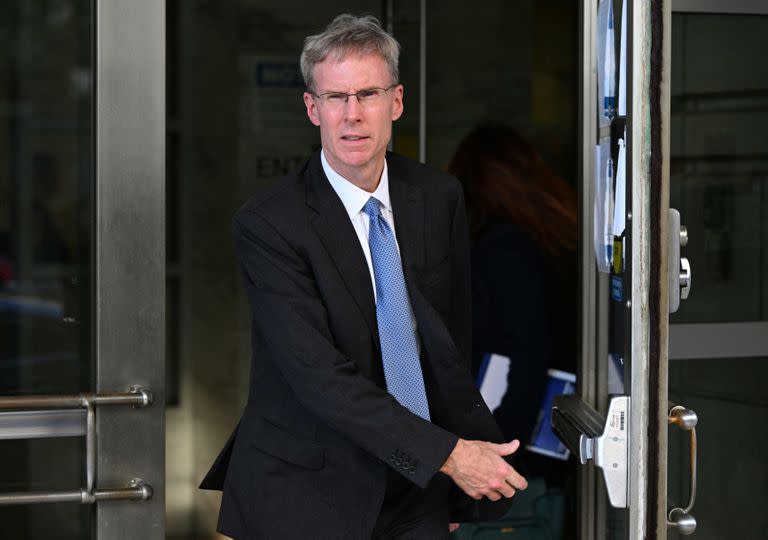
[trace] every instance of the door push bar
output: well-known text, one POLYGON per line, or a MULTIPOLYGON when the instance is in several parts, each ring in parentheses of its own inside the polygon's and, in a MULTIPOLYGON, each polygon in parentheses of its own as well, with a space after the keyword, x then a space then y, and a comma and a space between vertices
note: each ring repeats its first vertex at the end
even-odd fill
POLYGON ((96 462, 96 439, 95 406, 127 405, 140 408, 149 407, 153 401, 153 395, 149 390, 138 386, 132 386, 128 392, 95 394, 91 393, 84 393, 77 395, 52 395, 9 397, 0 397, 0 410, 26 411, 44 409, 84 409, 86 413, 86 486, 77 490, 46 492, 24 492, 0 494, 0 505, 10 505, 67 502, 78 502, 84 504, 92 504, 98 501, 119 500, 148 501, 153 495, 153 488, 138 478, 132 479, 127 487, 112 489, 95 489, 94 485, 96 462))
POLYGON ((629 437, 629 423, 630 401, 629 396, 618 396, 611 398, 608 409, 608 413, 605 418, 576 395, 555 396, 552 412, 552 426, 554 431, 581 464, 585 464, 591 459, 597 467, 602 468, 610 503, 614 508, 627 508, 629 437))

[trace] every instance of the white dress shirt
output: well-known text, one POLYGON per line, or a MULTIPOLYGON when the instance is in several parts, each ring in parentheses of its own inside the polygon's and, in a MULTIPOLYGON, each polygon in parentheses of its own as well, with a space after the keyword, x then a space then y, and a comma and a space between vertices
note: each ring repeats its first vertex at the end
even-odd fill
MULTIPOLYGON (((321 163, 327 178, 342 202, 352 223, 365 256, 369 270, 375 299, 376 297, 376 283, 372 263, 370 248, 368 239, 370 219, 363 209, 370 197, 375 197, 380 203, 381 213, 394 233, 396 232, 389 192, 388 176, 386 160, 378 187, 372 194, 356 186, 333 170, 327 160, 323 151, 321 151, 321 163)), ((399 245, 395 236, 398 253, 400 253, 399 245)))
MULTIPOLYGON (((321 163, 326 176, 334 190, 341 200, 353 225, 364 254, 369 270, 375 300, 377 299, 376 284, 368 238, 369 234, 370 219, 363 209, 368 200, 373 196, 380 202, 381 214, 387 222, 394 235, 395 233, 395 226, 389 191, 388 173, 386 159, 379 184, 374 192, 370 193, 356 186, 335 171, 328 162, 323 151, 321 151, 321 163)), ((413 309, 409 302, 410 319, 415 334, 417 331, 417 325, 413 309)), ((421 345, 418 339, 416 341, 419 354, 421 345)), ((399 253, 401 252, 395 235, 395 242, 399 253)))

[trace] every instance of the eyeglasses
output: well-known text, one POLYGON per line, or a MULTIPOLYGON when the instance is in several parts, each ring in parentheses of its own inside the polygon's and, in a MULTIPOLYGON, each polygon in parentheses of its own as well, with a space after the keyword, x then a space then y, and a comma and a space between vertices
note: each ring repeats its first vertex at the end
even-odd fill
POLYGON ((320 94, 310 91, 311 94, 318 99, 325 105, 332 108, 338 108, 347 103, 350 97, 355 96, 358 102, 361 106, 375 105, 380 102, 387 92, 399 84, 396 83, 386 88, 380 88, 376 87, 359 90, 355 93, 335 92, 327 92, 320 94))

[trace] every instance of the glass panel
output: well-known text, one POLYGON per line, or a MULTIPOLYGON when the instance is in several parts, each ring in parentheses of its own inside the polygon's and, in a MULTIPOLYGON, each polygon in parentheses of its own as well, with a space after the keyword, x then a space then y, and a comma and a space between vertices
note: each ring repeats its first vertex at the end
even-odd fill
MULTIPOLYGON (((448 169, 463 182, 472 230, 473 364, 476 371, 487 353, 510 358, 507 392, 494 414, 507 439, 518 438, 525 444, 531 441, 546 386, 548 368, 576 373, 576 282, 576 202, 577 160, 578 3, 484 0, 468 8, 467 1, 427 2, 426 162, 435 168, 448 169)), ((557 500, 560 507, 538 525, 551 527, 552 538, 571 538, 576 535, 575 485, 576 467, 573 461, 562 461, 522 448, 515 464, 533 485, 542 486, 542 501, 557 500)), ((522 519, 535 517, 536 512, 525 513, 525 494, 514 507, 509 526, 522 526, 522 519)))
POLYGON ((485 0, 469 9, 466 1, 452 0, 433 4, 428 2, 427 21, 427 162, 439 168, 446 167, 461 141, 473 127, 484 123, 503 124, 514 128, 533 144, 549 166, 575 187, 578 170, 577 142, 578 20, 577 4, 569 2, 507 2, 500 0, 485 0))
MULTIPOLYGON (((0 491, 5 492, 52 491, 71 491, 85 486, 84 456, 86 440, 82 437, 70 438, 0 441, 0 491)), ((91 516, 93 507, 76 503, 48 504, 0 507, 0 530, 3 538, 13 538, 33 540, 46 540, 52 538, 71 540, 83 540, 91 537, 91 516)))
MULTIPOLYGON (((765 511, 765 502, 768 498, 768 463, 764 458, 764 450, 768 444, 768 401, 765 390, 765 382, 768 377, 768 358, 672 360, 669 371, 670 401, 691 409, 698 414, 698 483, 695 505, 691 513, 699 523, 694 537, 701 540, 717 540, 725 538, 763 539, 768 528, 768 515, 765 511)), ((689 487, 689 465, 688 434, 675 427, 669 427, 669 505, 686 506, 688 499, 689 487)), ((669 540, 683 538, 675 532, 670 532, 669 540)))
MULTIPOLYGON (((418 158, 419 72, 419 1, 370 1, 242 0, 235 2, 167 2, 168 44, 168 282, 169 366, 178 365, 178 404, 167 411, 167 529, 169 538, 190 538, 214 530, 219 503, 216 494, 195 489, 238 418, 247 390, 250 345, 247 307, 231 248, 229 226, 234 211, 252 194, 301 163, 319 144, 317 131, 308 120, 301 100, 303 85, 298 72, 298 56, 305 36, 320 31, 337 13, 372 13, 384 21, 391 8, 393 31, 402 44, 400 72, 405 88, 405 115, 394 125, 394 151, 418 158)), ((428 163, 443 168, 461 139, 473 125, 484 120, 508 123, 526 135, 567 184, 575 185, 577 157, 576 108, 577 19, 575 3, 485 1, 468 12, 466 2, 446 2, 428 12, 428 59, 427 63, 429 126, 427 131, 428 163), (458 57, 454 54, 468 43, 475 43, 458 57)), ((565 323, 571 334, 557 341, 575 343, 575 321, 565 323)), ((576 283, 575 261, 563 281, 576 283)), ((562 311, 575 317, 575 298, 562 311)), ((567 511, 566 520, 575 520, 575 512, 567 511)))
MULTIPOLYGON (((768 74, 754 58, 768 47, 768 16, 674 14, 672 47, 671 206, 679 209, 690 239, 682 254, 690 259, 693 272, 692 294, 670 321, 691 323, 758 321, 767 320, 768 247, 768 136, 763 128, 768 118, 768 74)), ((720 359, 672 360, 669 365, 669 401, 686 406, 698 413, 698 486, 692 515, 699 521, 695 536, 701 539, 738 538, 751 539, 764 538, 768 523, 762 502, 767 496, 765 482, 760 481, 768 472, 761 453, 767 442, 764 426, 768 420, 764 384, 768 369, 768 358, 720 359)), ((670 426, 668 473, 670 506, 686 506, 689 494, 689 443, 688 434, 670 426)), ((677 531, 670 530, 669 539, 681 538, 677 531)))
POLYGON ((673 18, 672 45, 671 206, 680 210, 683 224, 688 227, 690 241, 682 252, 691 262, 693 273, 692 295, 671 318, 671 322, 729 322, 766 320, 768 316, 768 243, 768 133, 764 127, 768 121, 768 71, 756 67, 754 53, 768 49, 768 16, 674 14, 673 18))
MULTIPOLYGON (((250 360, 250 315, 232 247, 230 225, 233 214, 250 196, 300 165, 319 145, 319 131, 308 120, 302 98, 304 87, 299 68, 299 57, 305 36, 320 32, 338 13, 367 13, 384 19, 381 0, 328 0, 320 3, 303 0, 239 0, 235 2, 167 1, 167 263, 168 387, 172 402, 166 412, 166 519, 167 537, 181 539, 209 537, 215 531, 220 495, 196 489, 198 484, 236 424, 246 398, 250 360)), ((416 88, 407 94, 416 102, 416 88)))
MULTIPOLYGON (((14 0, 3 3, 3 15, 0 21, 0 50, 5 51, 0 66, 0 239, 0 395, 80 392, 91 389, 91 220, 92 172, 91 2, 29 2, 14 0)), ((26 491, 32 489, 79 489, 84 483, 82 438, 62 440, 0 441, 0 462, 6 465, 0 473, 0 491, 26 491)), ((90 507, 76 504, 0 507, 3 536, 11 538, 49 538, 53 536, 64 538, 87 538, 90 534, 90 507)))
POLYGON ((401 46, 399 69, 400 81, 404 86, 406 96, 404 113, 401 117, 393 126, 392 148, 394 152, 408 157, 415 160, 419 160, 420 136, 420 114, 421 110, 420 89, 420 71, 421 67, 420 56, 421 22, 421 3, 413 0, 391 0, 392 20, 392 31, 401 46))
POLYGON ((9 54, 0 66, 0 94, 5 105, 0 111, 0 149, 4 171, 0 176, 0 291, 0 366, 2 370, 0 393, 5 394, 74 392, 90 388, 90 326, 91 174, 92 166, 90 61, 90 10, 87 4, 11 2, 10 17, 4 17, 3 48, 9 54))

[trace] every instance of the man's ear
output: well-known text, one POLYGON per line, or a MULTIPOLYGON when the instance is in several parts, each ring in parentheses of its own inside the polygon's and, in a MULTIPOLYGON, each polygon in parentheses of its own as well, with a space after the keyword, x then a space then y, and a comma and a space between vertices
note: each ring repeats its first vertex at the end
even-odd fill
POLYGON ((402 84, 398 84, 394 90, 393 88, 394 94, 393 106, 392 115, 392 121, 399 119, 403 112, 404 108, 404 100, 403 102, 404 89, 402 84))
POLYGON ((319 118, 317 112, 317 105, 312 95, 308 92, 304 92, 303 97, 304 103, 306 107, 307 113, 310 120, 315 126, 319 126, 320 124, 319 118))

